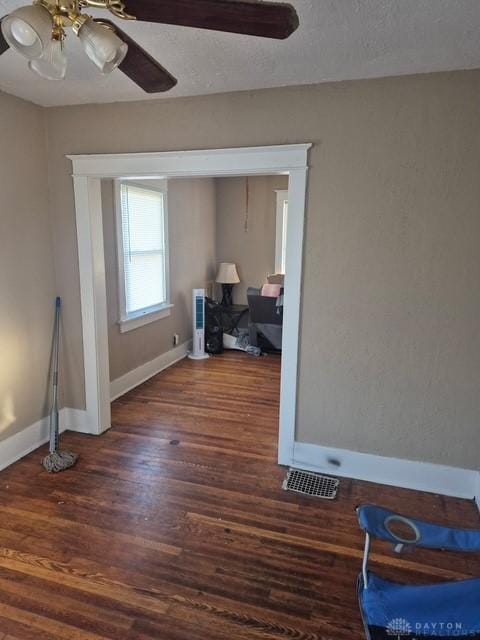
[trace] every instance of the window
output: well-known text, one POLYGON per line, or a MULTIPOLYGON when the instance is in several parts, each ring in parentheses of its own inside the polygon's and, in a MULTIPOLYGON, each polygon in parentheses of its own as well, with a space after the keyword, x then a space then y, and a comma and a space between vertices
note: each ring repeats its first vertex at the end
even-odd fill
POLYGON ((286 247, 287 235, 288 202, 288 190, 276 190, 276 232, 275 255, 275 272, 278 273, 285 274, 286 247))
POLYGON ((124 332, 169 315, 170 311, 168 272, 168 247, 166 197, 166 183, 153 187, 120 180, 117 184, 117 227, 120 298, 120 330, 124 332))

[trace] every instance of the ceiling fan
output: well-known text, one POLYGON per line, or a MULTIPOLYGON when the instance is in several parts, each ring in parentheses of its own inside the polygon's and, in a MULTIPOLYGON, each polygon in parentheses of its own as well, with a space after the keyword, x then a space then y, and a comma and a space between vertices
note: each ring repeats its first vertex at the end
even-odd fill
POLYGON ((298 26, 298 15, 290 4, 252 0, 35 0, 32 5, 20 7, 1 19, 0 44, 0 56, 10 47, 27 58, 29 68, 46 79, 61 80, 66 76, 67 60, 62 46, 68 27, 78 37, 86 54, 104 75, 118 68, 147 93, 168 92, 178 81, 138 44, 109 19, 95 19, 82 11, 88 8, 98 8, 107 10, 117 18, 192 27, 278 39, 286 39, 298 26))

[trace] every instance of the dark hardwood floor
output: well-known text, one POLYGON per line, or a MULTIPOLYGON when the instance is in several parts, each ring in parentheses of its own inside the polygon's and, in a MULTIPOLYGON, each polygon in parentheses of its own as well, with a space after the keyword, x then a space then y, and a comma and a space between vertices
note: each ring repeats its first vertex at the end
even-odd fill
MULTIPOLYGON (((45 473, 38 463, 46 450, 35 452, 0 474, 0 640, 96 640, 103 638, 118 640, 178 640, 315 639, 355 640, 363 637, 354 584, 360 568, 363 539, 356 522, 354 507, 362 502, 373 502, 437 522, 468 527, 480 525, 476 508, 469 502, 342 479, 338 500, 331 502, 305 498, 281 490, 284 471, 276 465, 279 377, 279 357, 256 358, 232 352, 201 362, 183 361, 113 403, 113 428, 99 438, 66 433, 62 445, 82 455, 74 469, 55 476, 45 473)), ((396 558, 387 546, 377 545, 373 557, 375 569, 386 577, 418 583, 480 575, 480 561, 464 555, 421 552, 396 558)))

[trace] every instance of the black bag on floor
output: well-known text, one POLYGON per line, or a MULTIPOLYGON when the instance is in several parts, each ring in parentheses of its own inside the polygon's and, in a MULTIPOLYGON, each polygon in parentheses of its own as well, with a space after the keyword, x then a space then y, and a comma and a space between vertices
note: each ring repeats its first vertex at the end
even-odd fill
POLYGON ((208 354, 218 354, 223 352, 223 329, 221 319, 220 305, 214 301, 207 297, 205 299, 205 349, 208 354))

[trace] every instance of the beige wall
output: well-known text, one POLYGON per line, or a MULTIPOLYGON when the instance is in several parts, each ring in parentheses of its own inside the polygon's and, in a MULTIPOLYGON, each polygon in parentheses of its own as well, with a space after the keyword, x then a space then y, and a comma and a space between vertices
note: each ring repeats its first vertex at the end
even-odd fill
POLYGON ((68 343, 70 406, 84 406, 80 305, 71 168, 66 153, 150 151, 312 142, 306 219, 297 436, 300 440, 381 454, 475 468, 478 464, 478 426, 480 411, 480 308, 479 283, 480 191, 480 71, 471 71, 393 78, 182 99, 48 109, 47 113, 50 169, 55 185, 52 194, 60 288, 69 308, 66 324, 68 343))
POLYGON ((46 142, 43 110, 22 100, 0 93, 0 138, 2 146, 2 156, 0 162, 0 441, 37 421, 48 413, 47 391, 55 292, 53 256, 48 203, 48 180, 46 168, 46 142))
POLYGON ((275 190, 288 189, 288 176, 259 176, 248 178, 248 211, 247 206, 246 186, 247 178, 241 177, 216 179, 216 203, 217 211, 216 234, 217 240, 216 245, 217 261, 235 262, 241 282, 233 288, 234 303, 247 303, 246 293, 249 286, 259 287, 266 282, 266 276, 275 272, 276 201, 275 190))
POLYGON ((174 305, 170 316, 122 334, 119 328, 118 268, 117 264, 113 180, 102 180, 103 225, 104 235, 109 341, 110 377, 113 380, 173 348, 173 334, 178 333, 180 337, 180 344, 192 338, 191 292, 193 288, 205 286, 206 282, 213 279, 215 268, 215 187, 213 179, 180 179, 168 181, 168 224, 169 236, 171 301, 174 305))

